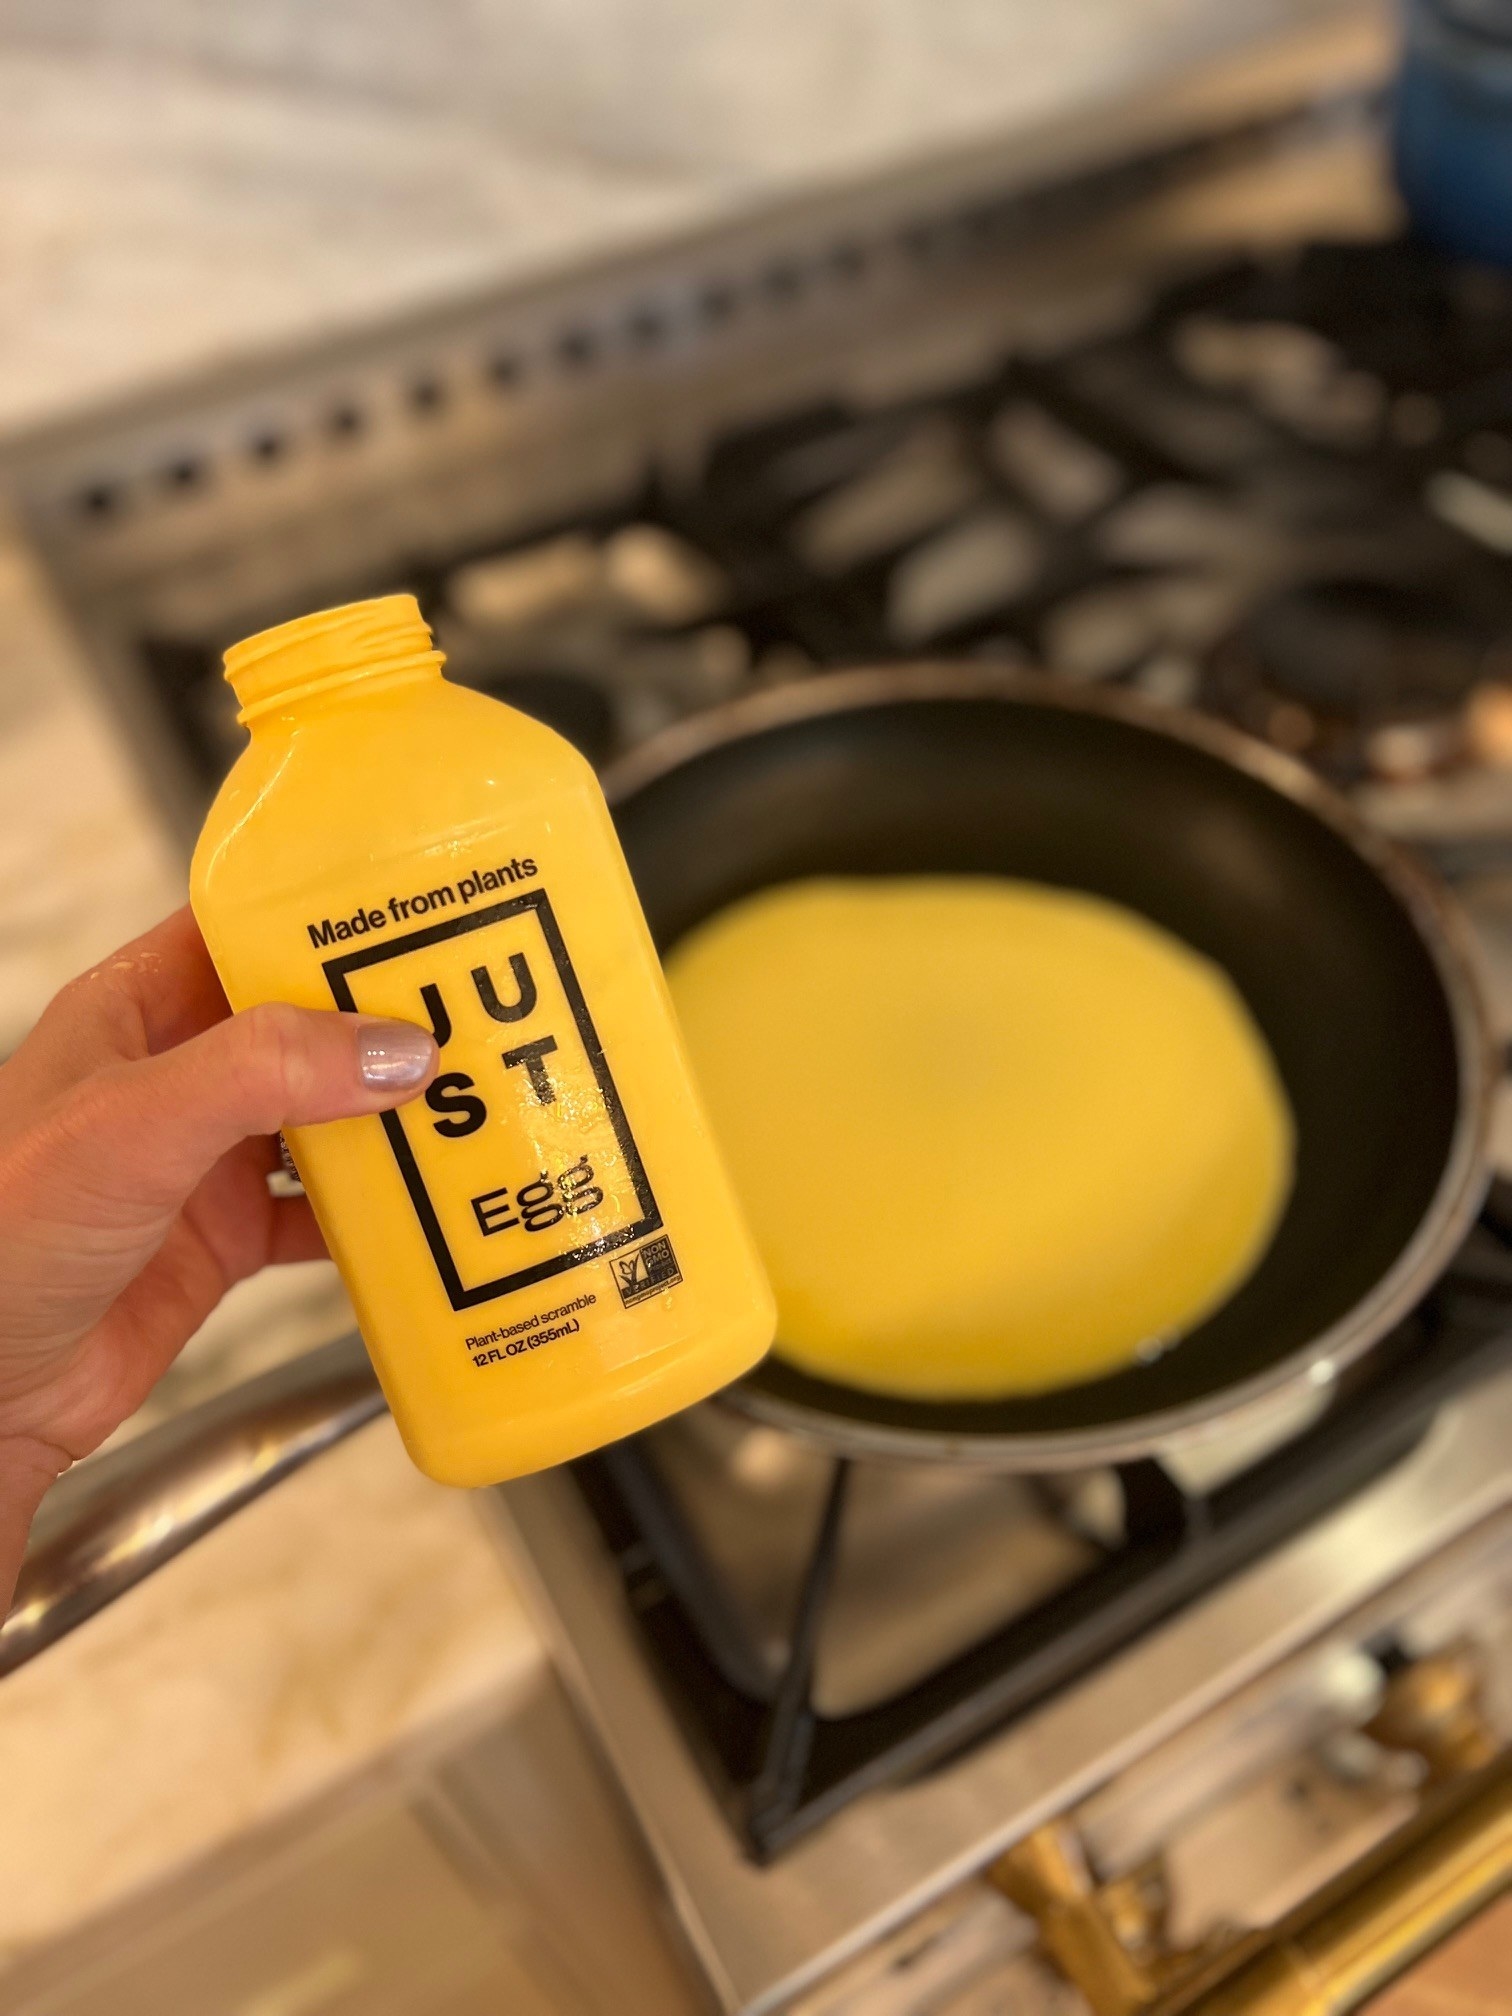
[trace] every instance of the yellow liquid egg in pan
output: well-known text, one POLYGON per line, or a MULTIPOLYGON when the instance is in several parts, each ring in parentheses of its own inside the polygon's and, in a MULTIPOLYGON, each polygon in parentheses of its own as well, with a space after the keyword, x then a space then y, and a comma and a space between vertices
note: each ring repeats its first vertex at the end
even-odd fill
POLYGON ((1220 968, 1144 917, 1093 895, 1002 878, 930 877, 815 879, 769 889, 710 918, 674 947, 666 970, 711 1118, 778 1295, 780 1355, 807 1372, 877 1393, 936 1400, 1029 1394, 1097 1378, 1169 1347, 1234 1293, 1269 1244, 1291 1188, 1295 1128, 1276 1065, 1241 996, 1220 968))

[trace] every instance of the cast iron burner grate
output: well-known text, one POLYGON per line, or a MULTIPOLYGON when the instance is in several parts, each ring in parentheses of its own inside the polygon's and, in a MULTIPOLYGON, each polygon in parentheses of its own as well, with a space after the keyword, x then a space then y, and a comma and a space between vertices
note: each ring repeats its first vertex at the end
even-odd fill
MULTIPOLYGON (((350 584, 352 594, 416 586, 460 676, 545 717, 602 761, 669 721, 747 690, 844 665, 946 655, 1014 660, 1220 712, 1343 780, 1423 774, 1511 751, 1508 709, 1476 709, 1476 695, 1512 691, 1512 277, 1458 265, 1408 240, 1323 244, 1190 274, 1083 334, 1018 347, 970 380, 869 406, 837 397, 713 440, 695 476, 650 467, 624 495, 488 546, 423 559, 350 584)), ((156 683, 201 776, 212 785, 240 744, 215 661, 228 637, 156 635, 141 641, 156 683)))
POLYGON ((1300 1435, 1206 1493, 1184 1488, 1158 1460, 1137 1461, 1116 1470, 1124 1528, 1086 1571, 908 1686, 850 1713, 826 1714, 815 1702, 815 1656, 833 1591, 855 1465, 834 1457, 816 1522, 793 1558, 791 1627, 782 1659, 774 1661, 671 1490, 655 1451, 655 1431, 577 1462, 572 1472, 619 1570, 638 1627, 712 1787, 754 1858, 765 1862, 867 1790, 929 1770, 1027 1713, 1166 1618, 1337 1506, 1410 1452, 1451 1397, 1509 1361, 1512 1253, 1497 1211, 1476 1228, 1436 1292, 1382 1350, 1379 1369, 1300 1435))

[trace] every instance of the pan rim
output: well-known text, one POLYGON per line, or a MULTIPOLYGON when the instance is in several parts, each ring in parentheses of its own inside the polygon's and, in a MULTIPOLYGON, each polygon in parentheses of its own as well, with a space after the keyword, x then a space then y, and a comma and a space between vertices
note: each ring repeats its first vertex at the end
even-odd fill
POLYGON ((1322 1402, 1330 1388, 1412 1310, 1442 1272, 1474 1221, 1488 1184, 1491 1104, 1501 1071, 1464 924, 1445 889, 1337 791, 1298 760, 1213 717, 1157 704, 1122 689, 1072 685, 1047 673, 1004 667, 923 660, 825 673, 805 682, 744 696, 663 730, 609 767, 602 782, 612 807, 716 749, 812 719, 879 706, 951 699, 981 699, 1091 714, 1194 747, 1267 786, 1322 822, 1378 877, 1411 924, 1437 976, 1449 1011, 1460 1087, 1458 1113, 1437 1186, 1412 1235, 1371 1289, 1329 1327, 1260 1373, 1203 1397, 1108 1426, 1017 1434, 887 1426, 790 1400, 738 1382, 721 1397, 744 1414, 840 1453, 887 1461, 940 1458, 997 1470, 1063 1469, 1127 1461, 1224 1433, 1261 1412, 1285 1408, 1309 1390, 1322 1402))

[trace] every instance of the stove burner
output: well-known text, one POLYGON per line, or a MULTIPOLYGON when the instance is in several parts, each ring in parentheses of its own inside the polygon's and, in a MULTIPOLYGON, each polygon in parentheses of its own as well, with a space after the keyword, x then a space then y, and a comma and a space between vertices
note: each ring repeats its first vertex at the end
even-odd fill
MULTIPOLYGON (((1380 730, 1448 722, 1445 732, 1424 737, 1425 767, 1433 767, 1457 751, 1459 713, 1484 678, 1492 641, 1467 614, 1464 603, 1435 588, 1373 578, 1308 581, 1282 589, 1253 610, 1213 656, 1207 698, 1246 728, 1307 756, 1337 775, 1358 776, 1372 767, 1371 738, 1380 730)), ((1400 736, 1384 747, 1405 746, 1400 736)))

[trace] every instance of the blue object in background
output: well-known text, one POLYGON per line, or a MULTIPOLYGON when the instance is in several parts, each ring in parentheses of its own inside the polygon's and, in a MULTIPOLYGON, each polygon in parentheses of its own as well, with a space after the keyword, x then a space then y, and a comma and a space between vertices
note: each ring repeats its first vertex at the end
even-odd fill
POLYGON ((1407 0, 1406 46, 1395 98, 1394 139, 1397 180, 1417 230, 1448 251, 1512 267, 1512 0, 1407 0))

